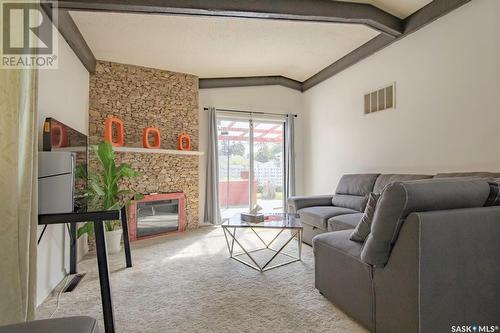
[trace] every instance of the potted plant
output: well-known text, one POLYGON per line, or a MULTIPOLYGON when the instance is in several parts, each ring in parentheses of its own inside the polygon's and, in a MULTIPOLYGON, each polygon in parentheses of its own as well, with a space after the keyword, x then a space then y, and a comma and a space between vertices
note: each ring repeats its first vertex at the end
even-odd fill
MULTIPOLYGON (((119 188, 120 181, 125 178, 135 177, 140 176, 138 172, 125 163, 116 166, 115 161, 115 157, 112 146, 108 141, 103 141, 97 146, 90 147, 94 151, 99 162, 99 170, 87 173, 86 168, 77 168, 76 177, 87 180, 87 188, 85 192, 88 208, 94 210, 106 210, 119 209, 133 198, 137 200, 143 196, 130 190, 119 188)), ((109 253, 116 253, 120 251, 122 233, 120 221, 104 221, 107 248, 109 253)), ((87 222, 78 229, 78 237, 87 234, 93 234, 93 222, 87 222)))

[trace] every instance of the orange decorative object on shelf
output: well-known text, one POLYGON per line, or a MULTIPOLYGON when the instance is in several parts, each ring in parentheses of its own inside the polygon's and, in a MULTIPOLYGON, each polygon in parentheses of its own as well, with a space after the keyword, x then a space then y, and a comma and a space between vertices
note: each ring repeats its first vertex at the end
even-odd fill
POLYGON ((54 148, 60 148, 67 147, 69 142, 69 140, 66 128, 65 128, 59 124, 53 124, 51 130, 51 146, 54 148))
POLYGON ((117 147, 123 146, 124 142, 124 126, 123 121, 116 117, 112 116, 108 116, 105 121, 104 138, 106 141, 110 142, 112 146, 117 147), (116 141, 113 140, 113 125, 116 130, 116 141))
POLYGON ((178 138, 178 150, 191 150, 191 143, 190 136, 187 134, 180 134, 178 138))
POLYGON ((160 144, 161 142, 160 137, 160 133, 158 129, 159 128, 151 127, 146 127, 148 128, 144 128, 143 137, 143 147, 146 148, 160 148, 160 144), (153 144, 150 143, 149 138, 149 134, 153 134, 153 144))

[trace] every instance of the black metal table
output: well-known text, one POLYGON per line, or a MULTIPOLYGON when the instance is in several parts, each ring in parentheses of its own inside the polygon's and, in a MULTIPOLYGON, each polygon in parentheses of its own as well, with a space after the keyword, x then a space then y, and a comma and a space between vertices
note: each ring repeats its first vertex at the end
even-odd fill
MULTIPOLYGON (((93 222, 95 235, 97 260, 98 264, 99 280, 101 292, 101 297, 105 330, 106 333, 114 333, 115 329, 112 302, 107 253, 105 237, 104 221, 121 220, 123 234, 126 263, 126 267, 132 267, 126 212, 125 207, 120 210, 114 210, 78 213, 42 214, 38 216, 38 225, 63 224, 70 223, 73 230, 76 230, 76 223, 87 222, 93 222)), ((72 256, 72 263, 74 271, 76 272, 76 251, 72 256)))

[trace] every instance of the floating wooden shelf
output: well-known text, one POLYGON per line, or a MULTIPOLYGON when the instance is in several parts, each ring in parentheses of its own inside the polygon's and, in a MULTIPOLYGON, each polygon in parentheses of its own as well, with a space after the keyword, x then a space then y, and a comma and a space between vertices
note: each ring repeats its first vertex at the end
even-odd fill
POLYGON ((113 150, 117 152, 139 153, 150 153, 163 154, 184 155, 191 155, 200 156, 204 154, 203 152, 195 151, 179 150, 157 149, 153 149, 134 147, 113 147, 113 150))

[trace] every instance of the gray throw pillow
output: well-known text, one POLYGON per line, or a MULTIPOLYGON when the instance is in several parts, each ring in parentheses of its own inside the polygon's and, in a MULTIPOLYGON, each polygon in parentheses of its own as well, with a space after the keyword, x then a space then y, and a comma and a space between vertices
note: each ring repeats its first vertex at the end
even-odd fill
POLYGON ((350 236, 350 240, 358 242, 364 242, 370 233, 371 229, 371 225, 374 215, 376 207, 380 194, 370 193, 368 199, 364 213, 360 221, 350 236))

